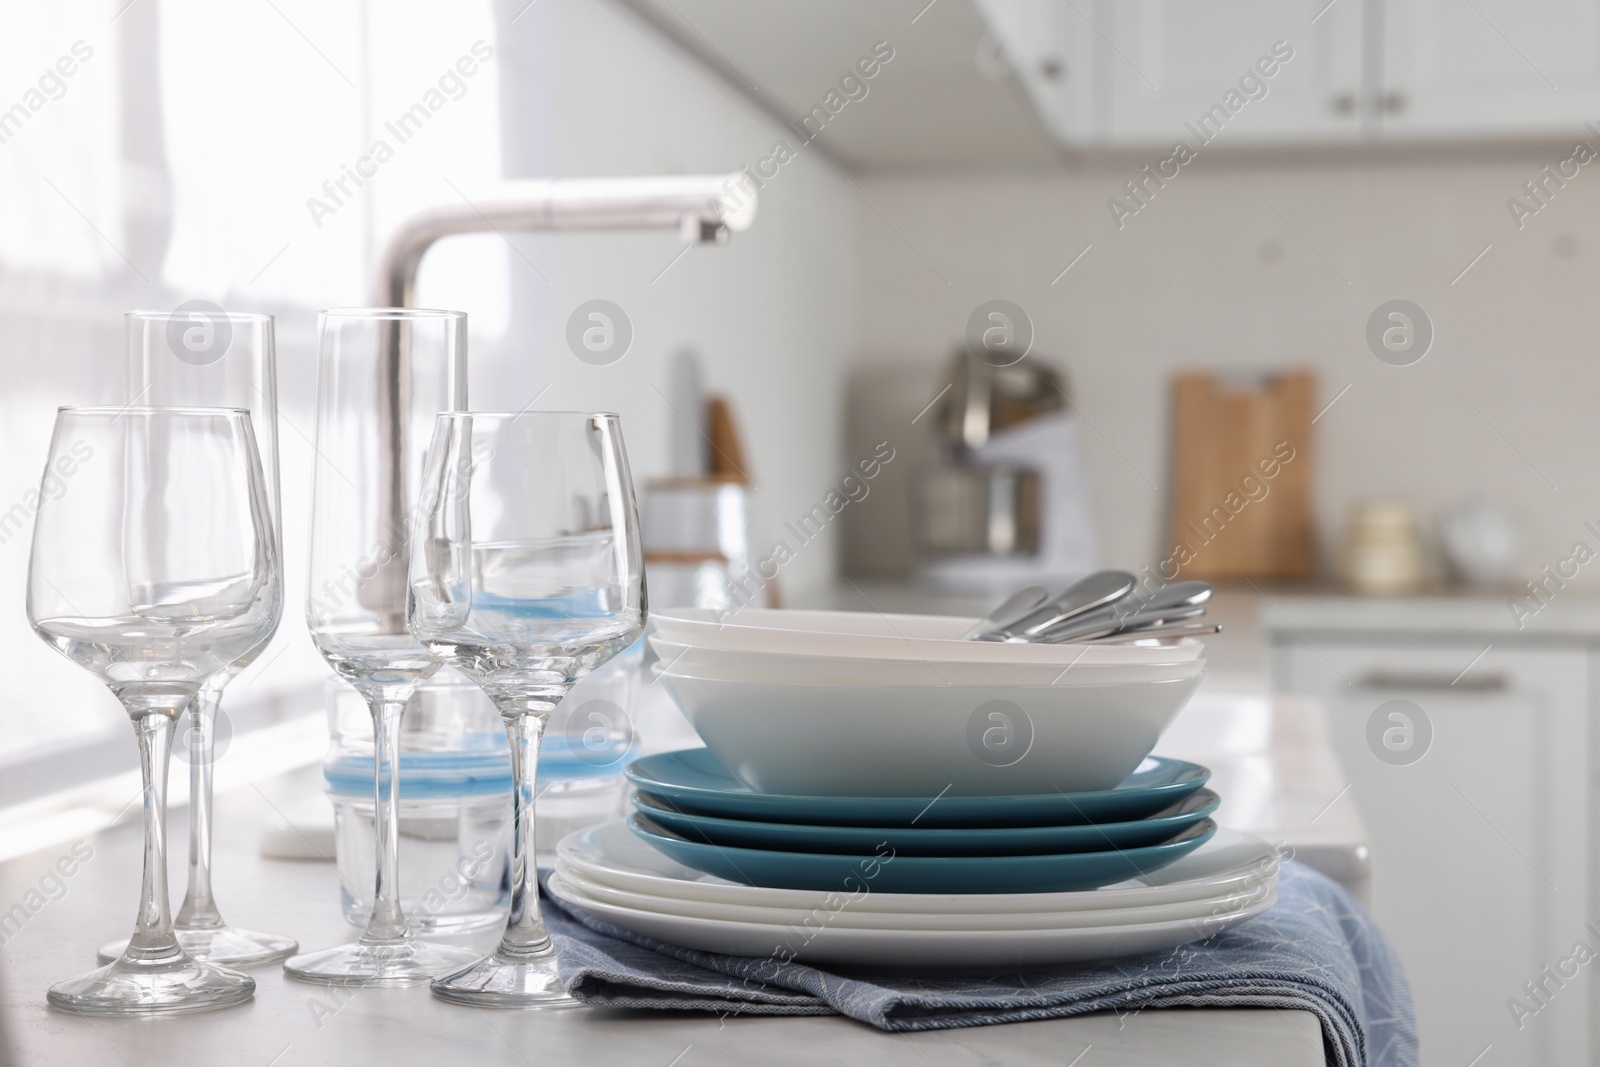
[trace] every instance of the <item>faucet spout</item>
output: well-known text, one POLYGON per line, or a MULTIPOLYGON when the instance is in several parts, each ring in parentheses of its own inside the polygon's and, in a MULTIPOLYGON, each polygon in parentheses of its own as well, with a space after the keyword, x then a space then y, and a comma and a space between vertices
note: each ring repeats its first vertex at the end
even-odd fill
POLYGON ((412 305, 418 268, 427 249, 444 236, 480 232, 678 228, 686 243, 725 243, 730 233, 745 230, 754 219, 757 193, 749 176, 737 171, 730 174, 538 180, 504 182, 462 201, 427 208, 405 219, 391 236, 380 259, 375 304, 397 307, 412 305))

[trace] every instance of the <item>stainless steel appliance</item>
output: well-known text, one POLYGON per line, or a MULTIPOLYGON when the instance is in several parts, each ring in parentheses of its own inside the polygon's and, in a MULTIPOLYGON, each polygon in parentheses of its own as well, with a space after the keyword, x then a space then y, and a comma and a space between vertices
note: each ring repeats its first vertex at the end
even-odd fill
POLYGON ((962 349, 952 358, 950 387, 941 402, 933 426, 938 439, 938 459, 919 474, 913 487, 913 538, 919 550, 919 577, 939 587, 990 590, 1036 580, 1070 581, 1094 569, 1094 545, 1088 521, 1085 489, 1077 457, 1075 419, 1062 373, 1036 358, 999 366, 984 354, 962 349))

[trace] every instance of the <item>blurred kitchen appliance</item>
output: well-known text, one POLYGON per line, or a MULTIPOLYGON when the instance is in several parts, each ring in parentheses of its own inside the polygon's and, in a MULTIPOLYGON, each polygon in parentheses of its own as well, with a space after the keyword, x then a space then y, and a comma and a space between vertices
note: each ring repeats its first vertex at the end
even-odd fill
POLYGON ((985 592, 1032 582, 1057 583, 1071 581, 1094 569, 1094 544, 1088 516, 1087 495, 1077 450, 1075 422, 1060 373, 1036 358, 999 367, 984 355, 961 349, 951 363, 952 384, 939 405, 934 423, 940 454, 914 481, 912 498, 913 539, 919 551, 918 578, 934 587, 985 592))
POLYGON ((1258 579, 1305 580, 1315 576, 1312 509, 1312 418, 1317 379, 1311 371, 1266 372, 1253 370, 1236 373, 1185 372, 1175 376, 1173 388, 1173 449, 1168 521, 1169 541, 1161 547, 1161 576, 1167 579, 1179 576, 1217 581, 1258 579))

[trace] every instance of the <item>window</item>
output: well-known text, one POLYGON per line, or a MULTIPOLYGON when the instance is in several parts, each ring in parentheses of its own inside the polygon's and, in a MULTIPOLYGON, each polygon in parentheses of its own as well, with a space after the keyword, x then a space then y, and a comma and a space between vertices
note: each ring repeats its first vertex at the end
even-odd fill
MULTIPOLYGON (((126 742, 124 716, 98 681, 57 656, 30 632, 23 609, 32 514, 28 495, 37 482, 56 405, 124 400, 124 310, 169 307, 196 298, 277 315, 288 606, 275 643, 229 691, 236 720, 256 710, 319 711, 326 669, 299 621, 304 590, 317 307, 369 303, 379 241, 401 217, 500 175, 499 94, 494 16, 487 0, 448 5, 360 0, 274 0, 242 5, 189 0, 107 0, 74 5, 20 5, 0 37, 0 419, 0 635, 9 712, 0 717, 0 759, 95 744, 113 730, 126 742)), ((432 297, 506 285, 502 262, 446 244, 428 259, 432 297)), ((474 321, 476 335, 496 323, 474 321)))

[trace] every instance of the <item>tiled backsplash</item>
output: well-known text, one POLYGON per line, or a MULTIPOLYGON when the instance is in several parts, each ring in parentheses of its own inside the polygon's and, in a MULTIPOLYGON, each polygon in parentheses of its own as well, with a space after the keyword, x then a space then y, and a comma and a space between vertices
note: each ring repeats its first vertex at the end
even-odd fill
MULTIPOLYGON (((1066 367, 1084 420, 1082 443, 1103 563, 1134 568, 1161 558, 1161 524, 1168 478, 1170 377, 1180 367, 1312 367, 1321 375, 1316 468, 1319 533, 1325 559, 1352 501, 1378 494, 1408 500, 1427 525, 1440 505, 1477 492, 1512 509, 1525 527, 1527 576, 1568 551, 1600 509, 1593 468, 1600 451, 1600 362, 1595 359, 1596 292, 1600 285, 1600 184, 1583 173, 1548 191, 1544 208, 1518 225, 1507 201, 1530 198, 1523 185, 1569 152, 1552 148, 1488 161, 1464 151, 1449 159, 1256 165, 1219 159, 1185 174, 1118 229, 1105 205, 1126 176, 1115 166, 1006 177, 953 174, 864 180, 857 218, 857 366, 849 397, 849 444, 891 435, 912 460, 924 445, 928 420, 908 422, 945 385, 946 364, 972 310, 988 298, 1012 299, 1029 314, 1036 332, 1034 353, 1066 367), (1403 368, 1380 361, 1366 343, 1368 319, 1381 304, 1397 297, 1419 304, 1436 333, 1425 359, 1403 368)), ((876 499, 852 513, 843 544, 847 569, 861 573, 904 572, 909 556, 901 501, 884 484, 876 499)))

